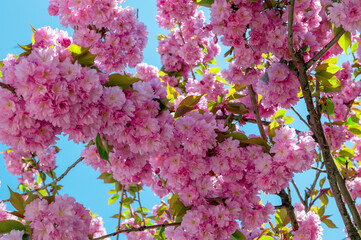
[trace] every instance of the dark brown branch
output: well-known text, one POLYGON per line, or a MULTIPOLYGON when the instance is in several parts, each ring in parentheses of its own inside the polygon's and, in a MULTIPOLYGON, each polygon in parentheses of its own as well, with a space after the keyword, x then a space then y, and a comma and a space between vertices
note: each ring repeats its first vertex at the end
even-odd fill
MULTIPOLYGON (((58 178, 52 182, 39 188, 33 190, 25 193, 20 194, 23 195, 27 195, 27 194, 36 192, 40 190, 46 189, 46 188, 51 186, 62 180, 69 172, 72 168, 73 168, 85 158, 82 157, 77 160, 77 161, 67 168, 67 170, 58 178)), ((7 200, 3 200, 3 202, 7 202, 11 200, 9 199, 5 199, 7 200)))
POLYGON ((293 60, 299 61, 300 59, 298 55, 297 57, 295 50, 294 51, 293 35, 293 31, 294 13, 294 8, 295 2, 294 0, 290 0, 289 5, 288 25, 288 48, 291 56, 293 60))
POLYGON ((268 141, 266 133, 265 133, 258 109, 258 105, 256 100, 255 93, 253 89, 252 85, 248 85, 248 89, 249 95, 251 99, 253 109, 253 113, 254 113, 259 131, 262 137, 265 141, 268 141))
MULTIPOLYGON (((256 119, 248 118, 242 118, 242 121, 252 123, 257 123, 257 120, 256 119)), ((230 116, 226 115, 222 115, 224 116, 216 116, 216 119, 226 119, 230 116)), ((261 121, 263 125, 266 125, 267 126, 271 124, 271 122, 269 121, 261 121)))
POLYGON ((15 94, 16 92, 15 93, 15 88, 14 88, 8 84, 6 84, 2 82, 0 82, 0 87, 8 90, 15 94))
POLYGON ((321 120, 315 110, 311 92, 308 80, 307 71, 303 59, 298 63, 299 67, 298 77, 301 84, 302 91, 310 117, 310 123, 311 129, 320 147, 325 164, 328 178, 330 185, 336 201, 337 206, 342 217, 348 233, 351 238, 357 240, 361 240, 360 234, 359 234, 357 229, 361 229, 361 219, 354 202, 336 165, 332 156, 330 148, 323 130, 321 120), (346 201, 355 222, 356 226, 353 223, 345 205, 343 200, 343 196, 346 201))
POLYGON ((176 222, 174 223, 167 223, 155 225, 148 226, 144 226, 137 228, 126 229, 117 231, 113 233, 108 234, 98 238, 90 238, 90 240, 98 240, 106 238, 117 235, 117 234, 124 233, 134 232, 143 231, 149 229, 153 229, 161 227, 165 227, 178 226, 182 223, 180 222, 176 222))
POLYGON ((289 196, 283 188, 277 195, 281 197, 282 204, 286 209, 288 217, 290 218, 291 224, 293 231, 297 231, 299 227, 294 211, 294 208, 290 200, 290 198, 289 196))
POLYGON ((308 69, 324 55, 340 38, 345 32, 344 28, 343 30, 342 28, 337 34, 329 43, 325 45, 323 49, 322 49, 310 60, 305 64, 305 68, 308 69))

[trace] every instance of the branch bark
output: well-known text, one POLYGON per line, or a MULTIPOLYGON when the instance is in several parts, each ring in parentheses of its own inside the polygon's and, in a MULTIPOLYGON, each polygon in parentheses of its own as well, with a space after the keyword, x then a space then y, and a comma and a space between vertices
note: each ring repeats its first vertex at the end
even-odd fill
POLYGON ((256 120, 257 125, 259 129, 259 131, 262 137, 265 141, 268 141, 266 133, 265 133, 258 109, 258 105, 256 99, 254 90, 252 86, 253 85, 248 85, 248 91, 251 99, 253 110, 256 120))
POLYGON ((332 47, 340 38, 345 32, 344 28, 343 30, 342 28, 337 34, 329 43, 325 45, 323 49, 322 49, 310 60, 305 64, 306 69, 308 69, 316 62, 332 47))
POLYGON ((6 84, 2 82, 0 82, 0 87, 8 90, 15 94, 16 92, 15 93, 15 88, 14 88, 8 84, 6 84))
POLYGON ((335 163, 328 143, 325 135, 323 129, 320 117, 317 113, 315 109, 311 91, 310 90, 307 73, 308 68, 315 62, 319 60, 338 40, 342 36, 343 32, 342 30, 312 59, 306 64, 301 54, 295 53, 293 46, 293 26, 294 0, 290 0, 289 14, 288 19, 288 43, 289 51, 292 57, 298 64, 298 78, 300 82, 302 91, 309 115, 310 115, 310 120, 309 124, 313 133, 315 136, 321 150, 325 165, 329 182, 336 201, 337 206, 342 217, 348 233, 351 239, 356 240, 361 240, 361 237, 357 230, 361 228, 361 219, 355 204, 335 163), (352 221, 342 198, 344 197, 354 220, 355 224, 352 221))
POLYGON ((152 229, 161 227, 165 227, 178 226, 182 223, 180 222, 177 222, 173 223, 167 223, 155 225, 148 226, 144 226, 137 228, 126 229, 117 231, 113 233, 108 234, 101 237, 95 238, 90 238, 90 240, 98 240, 113 236, 114 236, 121 233, 127 233, 132 232, 143 231, 148 229, 152 229))
POLYGON ((290 218, 291 224, 293 231, 297 231, 299 227, 294 211, 294 208, 290 200, 290 198, 289 196, 283 188, 278 195, 279 196, 281 197, 282 203, 282 207, 283 205, 286 209, 288 217, 290 218))

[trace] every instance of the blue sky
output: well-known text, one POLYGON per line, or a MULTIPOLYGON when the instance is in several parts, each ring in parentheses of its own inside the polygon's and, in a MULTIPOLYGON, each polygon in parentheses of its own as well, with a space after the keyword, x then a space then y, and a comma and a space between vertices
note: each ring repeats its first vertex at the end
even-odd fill
MULTIPOLYGON (((18 54, 22 52, 16 44, 25 45, 30 43, 32 32, 30 24, 37 28, 48 26, 65 30, 59 23, 58 17, 50 17, 47 12, 48 1, 44 0, 26 1, 14 0, 10 1, 0 0, 0 59, 5 58, 8 53, 18 54)), ((112 187, 104 184, 98 179, 99 173, 84 164, 80 164, 70 172, 61 183, 64 187, 60 194, 68 194, 74 197, 87 208, 103 217, 108 232, 113 232, 116 225, 116 220, 109 218, 118 212, 118 203, 108 206, 107 203, 109 196, 107 193, 112 187)), ((147 25, 149 34, 147 47, 144 52, 144 62, 154 65, 160 68, 160 59, 156 51, 157 44, 156 37, 159 33, 168 34, 165 30, 159 29, 155 21, 156 9, 156 0, 132 0, 125 3, 139 10, 139 20, 143 22, 147 25)), ((59 166, 57 170, 58 175, 65 171, 65 169, 79 158, 79 154, 83 147, 67 141, 65 137, 61 137, 61 140, 58 145, 62 149, 58 156, 57 165, 59 166)), ((1 182, 0 195, 0 199, 7 199, 9 195, 6 185, 16 190, 17 182, 16 177, 7 173, 2 156, 0 156, 0 178, 1 182)), ((324 239, 343 239, 345 235, 342 231, 342 223, 339 215, 335 210, 335 204, 328 206, 328 211, 332 211, 335 216, 331 218, 339 228, 331 230, 324 226, 324 239)), ((142 205, 151 210, 153 205, 159 203, 156 197, 149 190, 141 193, 142 205)), ((306 174, 298 175, 295 180, 301 186, 310 186, 310 182, 314 176, 314 172, 306 174)), ((300 130, 305 130, 303 123, 300 121, 295 121, 294 127, 300 130)), ((247 124, 246 132, 258 132, 256 126, 249 127, 247 124)), ((280 204, 278 197, 267 198, 276 204, 280 204)), ((304 113, 304 108, 302 104, 296 107, 302 113, 304 113)), ((287 115, 292 116, 296 118, 292 111, 288 111, 287 115)), ((7 148, 0 144, 0 152, 7 148)), ((293 195, 293 202, 298 201, 297 197, 293 195)))

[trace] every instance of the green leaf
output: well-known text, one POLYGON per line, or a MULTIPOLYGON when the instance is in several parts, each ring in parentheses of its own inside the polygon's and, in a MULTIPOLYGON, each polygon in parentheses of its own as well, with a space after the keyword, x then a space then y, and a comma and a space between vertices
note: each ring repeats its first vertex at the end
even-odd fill
POLYGON ((325 177, 321 179, 319 183, 320 188, 322 188, 326 180, 326 177, 325 177))
POLYGON ((89 51, 90 47, 85 48, 75 44, 71 44, 68 49, 72 52, 72 56, 74 60, 75 61, 79 61, 77 62, 83 66, 87 66, 90 67, 94 65, 94 60, 97 55, 91 54, 89 51))
MULTIPOLYGON (((322 194, 320 197, 320 199, 322 206, 323 207, 328 204, 328 198, 326 194, 322 194)), ((320 212, 319 213, 320 215, 320 212)))
POLYGON ((217 102, 213 101, 208 101, 207 106, 209 111, 211 112, 215 115, 218 110, 219 109, 215 106, 217 106, 217 102))
POLYGON ((218 73, 220 71, 220 67, 213 67, 208 71, 214 74, 218 73))
POLYGON ((246 140, 248 139, 246 135, 242 133, 238 132, 233 132, 226 135, 229 137, 231 137, 235 140, 242 140, 240 141, 246 140))
POLYGON ((351 54, 355 52, 357 50, 359 46, 359 42, 355 42, 351 47, 351 54))
POLYGON ((283 118, 285 116, 286 110, 285 109, 281 109, 277 111, 274 115, 274 116, 271 117, 271 119, 283 118))
POLYGON ((349 158, 355 157, 357 155, 353 152, 355 151, 349 148, 344 148, 340 150, 339 153, 341 156, 349 158))
POLYGON ((170 212, 173 218, 179 217, 182 218, 185 214, 188 209, 185 206, 179 199, 179 197, 178 193, 172 195, 168 198, 169 208, 170 212))
POLYGON ((340 70, 342 69, 342 68, 332 63, 329 62, 325 63, 325 62, 315 68, 315 71, 318 72, 325 71, 329 73, 334 74, 340 70))
POLYGON ((328 226, 330 228, 337 228, 335 224, 329 219, 323 219, 322 222, 328 226))
POLYGON ((212 64, 216 65, 217 63, 217 62, 214 58, 210 60, 209 63, 212 64))
POLYGON ((104 84, 104 86, 108 87, 117 86, 123 87, 127 87, 131 85, 136 82, 141 81, 141 79, 129 76, 124 73, 124 75, 123 75, 116 73, 114 74, 109 75, 109 81, 104 84))
POLYGON ((238 230, 237 230, 231 235, 231 239, 234 240, 246 240, 246 238, 243 233, 238 230))
MULTIPOLYGON (((3 61, 0 61, 0 69, 3 67, 4 66, 3 61)), ((3 77, 2 71, 0 70, 0 78, 1 77, 3 77)))
POLYGON ((195 72, 199 74, 201 76, 203 76, 203 72, 199 69, 196 69, 195 72))
POLYGON ((117 181, 115 180, 114 179, 112 173, 110 173, 104 172, 106 173, 102 173, 98 178, 98 179, 102 179, 104 182, 105 183, 113 183, 117 181))
POLYGON ((120 195, 118 194, 114 194, 116 195, 111 196, 108 201, 108 205, 109 205, 113 204, 117 199, 118 201, 118 199, 120 195))
POLYGON ((289 217, 288 217, 286 209, 282 208, 283 209, 278 209, 276 212, 275 217, 275 221, 278 227, 281 228, 287 225, 290 221, 289 217))
POLYGON ((283 118, 285 122, 285 124, 290 124, 296 119, 289 116, 286 116, 284 117, 283 118))
POLYGON ((264 235, 261 237, 257 239, 262 240, 273 240, 275 239, 270 236, 264 235))
POLYGON ((330 115, 334 117, 335 117, 334 112, 335 107, 334 104, 330 98, 327 98, 325 104, 322 105, 322 110, 325 114, 330 115))
POLYGON ((351 33, 347 31, 347 32, 344 33, 338 41, 339 46, 343 49, 347 56, 347 50, 351 43, 351 33))
POLYGON ((10 202, 15 209, 19 211, 20 214, 24 214, 25 210, 25 202, 22 196, 18 193, 14 192, 8 186, 8 188, 10 192, 10 202))
POLYGON ((17 221, 13 220, 7 220, 3 221, 0 221, 0 234, 3 234, 8 233, 12 230, 17 230, 21 231, 26 229, 24 225, 17 221))
POLYGON ((357 125, 359 123, 360 119, 360 115, 358 114, 354 115, 351 115, 347 120, 347 125, 357 125))
POLYGON ((259 145, 265 147, 265 149, 269 151, 270 150, 270 146, 267 141, 266 142, 263 138, 259 137, 255 137, 257 138, 252 138, 245 140, 241 140, 241 143, 252 144, 259 145))
POLYGON ((180 94, 178 93, 176 89, 169 85, 168 81, 167 83, 167 99, 169 99, 169 101, 173 103, 174 100, 177 99, 180 94))
POLYGON ((202 95, 198 96, 189 96, 182 100, 177 109, 174 115, 175 119, 176 118, 183 116, 186 113, 192 111, 194 106, 197 104, 204 95, 203 93, 202 95))
POLYGON ((100 158, 105 160, 110 164, 109 158, 109 154, 108 150, 104 147, 102 140, 99 133, 98 132, 96 139, 96 145, 100 158))
POLYGON ((196 0, 196 1, 195 3, 200 6, 208 7, 212 7, 211 6, 214 2, 214 0, 196 0))
POLYGON ((134 202, 134 199, 130 197, 126 198, 124 198, 122 202, 123 204, 128 205, 134 202))
POLYGON ((359 137, 361 137, 361 126, 359 125, 350 125, 352 126, 348 126, 348 131, 353 134, 359 137))
POLYGON ((235 113, 233 114, 238 114, 242 115, 248 113, 248 109, 243 103, 237 102, 230 102, 226 105, 226 109, 230 112, 235 113))
POLYGON ((18 44, 18 46, 24 50, 26 52, 30 54, 32 50, 32 44, 30 44, 23 46, 18 44))

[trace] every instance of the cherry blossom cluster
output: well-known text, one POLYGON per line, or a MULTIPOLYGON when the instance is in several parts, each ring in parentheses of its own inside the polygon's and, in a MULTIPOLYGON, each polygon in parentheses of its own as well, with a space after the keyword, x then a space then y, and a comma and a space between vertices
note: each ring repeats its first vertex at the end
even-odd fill
POLYGON ((339 27, 342 25, 343 28, 347 31, 354 33, 357 31, 360 32, 361 30, 361 8, 358 1, 356 0, 345 0, 341 2, 331 2, 332 6, 328 8, 330 21, 335 24, 335 27, 339 27))
POLYGON ((225 95, 226 95, 226 91, 224 87, 224 83, 220 82, 217 78, 218 74, 215 74, 209 71, 205 71, 202 76, 202 79, 199 81, 195 79, 189 78, 188 81, 186 85, 186 90, 189 95, 195 95, 206 94, 205 97, 208 101, 217 101, 218 96, 225 95))
MULTIPOLYGON (((281 59, 290 59, 289 50, 283 46, 287 46, 287 25, 285 24, 288 20, 288 8, 283 5, 278 7, 285 10, 281 15, 278 10, 271 8, 264 9, 262 1, 235 1, 215 0, 211 7, 211 23, 214 33, 221 36, 221 40, 224 45, 233 47, 235 60, 237 65, 243 68, 247 68, 261 63, 262 59, 261 54, 271 52, 281 59)), ((306 60, 313 56, 313 52, 319 51, 323 45, 329 42, 333 37, 333 33, 325 13, 325 6, 332 4, 332 1, 326 0, 318 1, 296 1, 295 6, 294 40, 296 50, 300 49, 304 46, 308 46, 310 51, 304 54, 306 60)), ((336 53, 340 53, 341 49, 334 47, 330 52, 325 55, 325 59, 336 53)))
POLYGON ((293 232, 293 239, 298 240, 312 239, 313 240, 322 240, 322 238, 323 232, 322 234, 323 229, 321 226, 321 221, 319 215, 312 211, 305 212, 303 205, 299 203, 295 203, 295 210, 296 218, 298 222, 299 226, 298 230, 293 232))
POLYGON ((287 109, 296 104, 299 99, 297 95, 300 90, 300 85, 297 77, 295 72, 291 71, 287 65, 282 63, 274 63, 266 70, 267 77, 263 77, 263 79, 257 83, 257 92, 263 96, 262 101, 263 105, 267 108, 276 107, 278 106, 287 109))
MULTIPOLYGON (((211 30, 211 27, 205 23, 204 11, 196 11, 193 15, 186 18, 184 20, 176 19, 175 24, 176 22, 180 28, 173 28, 170 32, 168 36, 164 36, 160 39, 157 51, 161 56, 161 62, 167 72, 173 72, 177 71, 182 73, 186 78, 192 67, 207 62, 211 60, 220 53, 220 48, 216 41, 213 40, 214 35, 211 30)), ((158 23, 163 26, 163 22, 158 23)))
POLYGON ((96 66, 104 72, 110 73, 116 71, 123 71, 127 65, 133 68, 144 59, 142 52, 145 47, 147 40, 147 33, 145 25, 138 21, 136 10, 128 7, 123 8, 118 4, 125 1, 113 0, 91 0, 79 1, 71 0, 67 1, 57 0, 50 0, 49 13, 52 16, 60 15, 60 23, 66 27, 69 25, 74 28, 74 43, 86 47, 91 47, 90 52, 98 55, 95 59, 96 66))
POLYGON ((92 219, 88 211, 84 207, 84 206, 76 202, 75 199, 66 195, 63 196, 59 195, 55 197, 55 201, 49 204, 47 200, 43 199, 35 199, 25 207, 24 219, 30 222, 30 226, 33 230, 32 235, 32 239, 51 239, 49 238, 58 239, 71 239, 75 240, 85 239, 89 235, 97 232, 99 228, 103 228, 98 222, 97 226, 93 224, 91 232, 90 228, 92 219))
POLYGON ((195 15, 197 9, 197 5, 195 4, 194 4, 193 0, 180 0, 176 1, 168 0, 157 0, 158 13, 156 17, 158 24, 162 27, 170 30, 170 29, 174 27, 175 23, 175 21, 181 22, 185 22, 191 18, 195 15))

